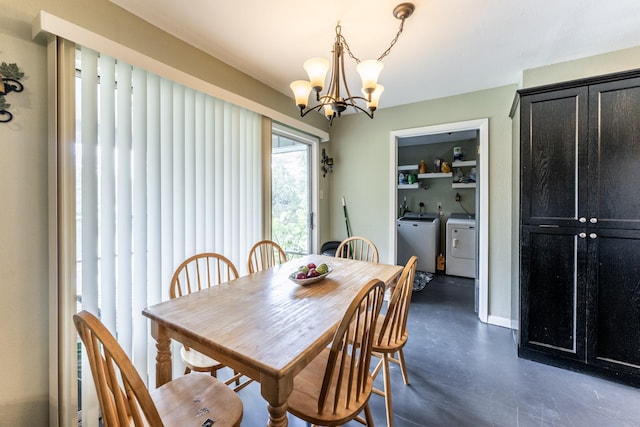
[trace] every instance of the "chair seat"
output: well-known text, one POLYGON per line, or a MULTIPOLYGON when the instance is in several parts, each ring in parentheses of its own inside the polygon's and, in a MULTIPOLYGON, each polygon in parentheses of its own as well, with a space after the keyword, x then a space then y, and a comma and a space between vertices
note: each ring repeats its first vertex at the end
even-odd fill
MULTIPOLYGON (((385 321, 385 315, 380 315, 377 320, 374 338, 372 345, 372 351, 375 352, 394 353, 405 345, 408 338, 408 333, 406 329, 401 337, 391 337, 391 339, 387 336, 383 337, 381 341, 379 341, 384 321, 385 321)), ((387 335, 391 333, 391 328, 386 328, 387 335)))
POLYGON ((186 366, 190 368, 192 371, 201 372, 208 372, 212 370, 222 369, 225 366, 216 360, 209 357, 195 350, 186 348, 182 346, 180 351, 181 357, 186 366))
POLYGON ((239 426, 242 419, 243 411, 242 401, 238 398, 237 394, 223 383, 206 374, 200 373, 195 373, 179 377, 168 383, 150 392, 151 397, 155 404, 165 427, 203 426, 210 419, 215 422, 215 427, 232 426, 239 426), (213 414, 219 414, 216 418, 213 414))
MULTIPOLYGON (((288 411, 297 417, 304 419, 309 422, 321 425, 341 425, 353 419, 352 413, 358 413, 363 409, 367 402, 373 387, 372 376, 368 378, 365 392, 361 394, 359 401, 354 400, 350 406, 350 411, 339 410, 335 414, 330 410, 325 410, 322 414, 318 413, 318 402, 325 373, 330 350, 326 347, 309 365, 294 378, 293 390, 287 401, 288 411)), ((344 398, 347 387, 351 386, 348 381, 344 381, 342 387, 340 408, 344 408, 344 398)), ((331 388, 327 396, 325 407, 328 408, 334 397, 335 393, 331 388)))

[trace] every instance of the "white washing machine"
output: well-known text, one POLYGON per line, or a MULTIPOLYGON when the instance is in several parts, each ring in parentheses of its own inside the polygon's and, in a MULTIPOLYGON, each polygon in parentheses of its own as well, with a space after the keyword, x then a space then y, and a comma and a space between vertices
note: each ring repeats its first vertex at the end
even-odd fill
POLYGON ((417 271, 436 273, 436 258, 439 252, 440 230, 440 221, 438 215, 434 213, 408 213, 397 221, 397 263, 404 266, 412 255, 418 256, 417 271))
POLYGON ((446 242, 447 246, 446 255, 446 267, 445 271, 447 275, 475 278, 476 274, 476 223, 474 215, 452 213, 446 224, 446 242))

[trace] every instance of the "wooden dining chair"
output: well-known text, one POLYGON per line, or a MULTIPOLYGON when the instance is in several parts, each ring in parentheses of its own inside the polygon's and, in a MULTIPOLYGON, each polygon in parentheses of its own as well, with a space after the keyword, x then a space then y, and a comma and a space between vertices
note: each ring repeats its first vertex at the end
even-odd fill
POLYGON ((287 257, 285 251, 275 242, 271 240, 262 240, 253 245, 253 246, 250 250, 248 258, 248 268, 249 274, 267 269, 287 261, 287 257))
POLYGON ((294 379, 292 392, 288 399, 288 411, 295 416, 315 425, 332 426, 341 425, 354 419, 368 426, 374 426, 368 402, 373 388, 373 380, 370 370, 371 352, 375 323, 383 303, 384 293, 384 284, 378 280, 371 280, 358 294, 347 309, 335 332, 331 346, 327 347, 304 368, 294 379), (364 411, 364 420, 359 414, 364 411))
POLYGON ((101 409, 102 423, 105 427, 144 426, 198 426, 213 425, 217 427, 228 426, 240 426, 243 415, 243 405, 239 396, 223 383, 209 375, 199 374, 182 376, 150 392, 142 380, 128 356, 107 328, 101 323, 99 319, 87 311, 82 311, 73 316, 74 323, 79 335, 85 346, 101 409))
POLYGON ((372 374, 374 379, 382 368, 384 383, 384 392, 374 387, 373 392, 385 397, 386 414, 388 427, 393 427, 392 401, 389 363, 392 362, 400 365, 401 371, 405 385, 409 383, 403 351, 404 346, 408 340, 407 322, 414 278, 418 260, 417 256, 412 256, 404 267, 399 280, 393 290, 385 313, 380 315, 376 323, 375 334, 372 348, 373 354, 380 359, 372 374))
POLYGON ((337 248, 335 256, 338 257, 373 262, 377 263, 379 259, 378 251, 374 243, 370 240, 364 237, 358 236, 352 236, 342 241, 339 247, 337 248))
MULTIPOLYGON (((217 253, 207 252, 193 255, 182 262, 175 271, 172 277, 170 285, 170 297, 175 298, 213 286, 237 279, 239 275, 235 265, 226 257, 217 253)), ((192 371, 201 372, 210 372, 213 377, 217 377, 217 371, 225 367, 220 362, 192 349, 183 344, 180 351, 182 360, 185 365, 185 375, 192 371)), ((227 380, 225 384, 235 383, 234 391, 239 391, 252 381, 239 382, 242 375, 234 371, 233 377, 227 380)))

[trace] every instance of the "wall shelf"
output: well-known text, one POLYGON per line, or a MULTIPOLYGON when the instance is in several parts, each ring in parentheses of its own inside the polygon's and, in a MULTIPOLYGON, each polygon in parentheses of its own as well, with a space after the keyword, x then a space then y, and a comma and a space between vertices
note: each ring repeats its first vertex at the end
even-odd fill
POLYGON ((443 178, 452 177, 452 172, 447 172, 449 173, 432 173, 418 174, 418 179, 422 179, 439 178, 443 178))
POLYGON ((477 160, 469 160, 465 161, 456 161, 452 162, 452 167, 475 167, 477 162, 475 161, 477 160))
POLYGON ((452 188, 476 188, 476 184, 475 182, 473 183, 454 183, 452 184, 452 188))
POLYGON ((400 190, 405 189, 418 189, 419 187, 419 183, 415 183, 411 184, 398 184, 397 188, 400 190))

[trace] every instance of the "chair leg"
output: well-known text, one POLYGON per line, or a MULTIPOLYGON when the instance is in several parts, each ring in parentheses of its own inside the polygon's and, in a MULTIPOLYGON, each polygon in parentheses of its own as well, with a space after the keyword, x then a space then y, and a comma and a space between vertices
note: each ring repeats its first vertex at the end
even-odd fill
POLYGON ((366 424, 369 427, 374 427, 373 417, 372 416, 370 408, 368 401, 364 408, 366 424))
POLYGON ((383 353, 383 368, 384 390, 385 404, 386 408, 387 424, 388 427, 393 427, 392 405, 391 388, 390 372, 389 361, 389 357, 388 353, 383 353))
POLYGON ((409 382, 406 366, 405 363, 405 360, 402 348, 398 350, 398 357, 402 375, 403 376, 404 384, 408 386, 409 382))

